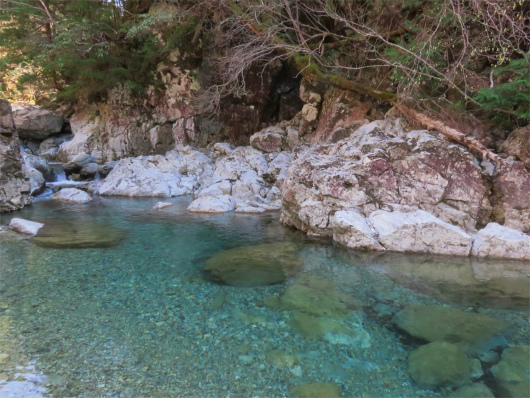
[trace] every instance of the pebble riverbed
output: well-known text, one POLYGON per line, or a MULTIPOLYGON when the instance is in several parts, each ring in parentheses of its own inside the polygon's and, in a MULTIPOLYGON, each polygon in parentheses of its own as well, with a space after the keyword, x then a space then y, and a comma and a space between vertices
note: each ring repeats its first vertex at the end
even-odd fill
POLYGON ((289 397, 294 386, 314 382, 334 383, 345 397, 445 397, 451 390, 421 388, 409 377, 407 363, 410 353, 422 344, 397 329, 390 321, 391 315, 408 304, 440 305, 485 314, 508 321, 512 327, 506 337, 511 345, 530 344, 528 297, 510 292, 528 291, 530 284, 519 263, 509 263, 510 271, 499 271, 503 289, 499 289, 499 277, 462 284, 459 272, 469 269, 503 268, 503 262, 482 262, 433 256, 357 255, 326 241, 314 241, 279 224, 279 213, 203 215, 186 212, 190 198, 169 199, 174 205, 158 211, 151 210, 157 199, 98 198, 89 205, 69 205, 51 200, 42 200, 16 214, 2 215, 1 225, 7 225, 11 216, 34 220, 63 219, 77 223, 96 221, 124 230, 126 235, 118 245, 105 248, 61 249, 41 247, 6 230, 0 231, 0 397, 289 397), (262 302, 267 298, 281 293, 298 278, 308 275, 333 282, 337 290, 357 300, 360 308, 344 318, 344 323, 363 329, 369 334, 370 348, 306 339, 289 326, 290 312, 267 307, 262 302), (203 270, 204 262, 217 253, 232 248, 282 241, 296 242, 301 248, 302 270, 282 284, 262 287, 235 287, 211 283, 203 270), (277 366, 266 355, 275 349, 299 359, 288 366, 277 366))

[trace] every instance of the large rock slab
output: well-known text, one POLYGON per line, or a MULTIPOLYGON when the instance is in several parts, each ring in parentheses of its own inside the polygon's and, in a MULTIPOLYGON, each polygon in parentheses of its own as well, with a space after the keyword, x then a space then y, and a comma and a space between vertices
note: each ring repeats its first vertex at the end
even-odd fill
POLYGON ((63 117, 58 113, 24 102, 15 102, 13 105, 13 114, 14 122, 20 137, 23 138, 45 139, 51 135, 61 132, 64 122, 63 117))
POLYGON ((418 210, 412 213, 390 212, 380 210, 372 213, 369 218, 370 223, 378 236, 378 241, 388 250, 400 252, 425 252, 441 254, 460 255, 467 256, 471 251, 472 237, 456 226, 444 222, 426 211, 418 210))
POLYGON ((10 222, 9 227, 13 230, 28 235, 34 235, 38 233, 38 231, 45 225, 42 223, 36 222, 23 219, 19 218, 13 218, 10 222))
POLYGON ((193 149, 187 147, 180 150, 168 152, 166 156, 157 155, 151 156, 142 156, 120 160, 105 179, 98 191, 102 195, 172 197, 193 193, 197 187, 199 176, 211 167, 211 161, 208 157, 193 149))
POLYGON ((0 213, 17 210, 33 202, 32 201, 30 181, 21 155, 19 138, 14 125, 10 103, 4 100, 0 100, 0 213))
POLYGON ((491 213, 488 185, 474 156, 466 149, 447 141, 443 136, 427 131, 404 131, 399 119, 387 119, 366 124, 355 131, 348 137, 334 144, 316 145, 297 149, 283 185, 282 222, 314 235, 327 236, 332 235, 331 217, 336 211, 355 209, 366 217, 375 210, 402 211, 426 210, 443 221, 458 226, 467 232, 475 232, 477 224, 485 223, 491 213))
POLYGON ((470 382, 470 362, 466 355, 455 345, 445 342, 434 342, 423 346, 412 352, 409 358, 409 373, 418 385, 427 388, 444 387, 459 387, 470 382))
POLYGON ((359 307, 358 302, 351 297, 339 292, 333 282, 310 276, 303 276, 299 278, 278 297, 274 296, 265 299, 264 304, 275 309, 293 311, 300 311, 311 315, 322 316, 335 319, 343 319, 353 310, 359 307))
POLYGON ((506 345, 507 341, 503 335, 510 326, 506 321, 501 320, 477 313, 465 312, 450 308, 437 306, 409 305, 395 315, 393 321, 397 326, 414 337, 431 342, 449 342, 457 345, 468 353, 483 353, 494 347, 506 345))
POLYGON ((56 199, 81 204, 85 204, 91 202, 92 198, 85 192, 81 190, 74 188, 64 188, 59 191, 53 195, 53 198, 56 199))
POLYGON ((276 243, 253 246, 241 247, 224 251, 219 253, 207 260, 204 268, 210 275, 213 281, 234 286, 262 286, 280 283, 285 281, 288 276, 293 274, 301 265, 301 261, 298 255, 298 250, 297 246, 291 243, 276 243))
POLYGON ((530 236, 516 230, 494 223, 489 223, 486 227, 478 232, 474 239, 472 254, 479 257, 510 258, 524 260, 530 260, 530 236))
POLYGON ((39 247, 63 249, 94 248, 106 248, 114 246, 120 243, 124 238, 126 234, 125 232, 108 224, 89 221, 78 222, 61 219, 47 219, 43 220, 45 226, 30 240, 39 247))

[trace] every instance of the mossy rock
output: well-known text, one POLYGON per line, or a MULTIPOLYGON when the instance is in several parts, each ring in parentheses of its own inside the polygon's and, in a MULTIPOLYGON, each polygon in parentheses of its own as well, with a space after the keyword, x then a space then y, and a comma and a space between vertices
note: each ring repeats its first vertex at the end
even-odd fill
POLYGON ((300 360, 298 356, 294 355, 289 355, 284 352, 280 350, 273 350, 266 353, 266 358, 268 362, 277 367, 281 368, 285 367, 290 368, 300 364, 300 360))
POLYGON ((471 385, 462 387, 457 390, 448 396, 451 398, 493 398, 495 397, 491 390, 485 385, 481 383, 476 383, 471 385))
POLYGON ((370 347, 370 337, 366 331, 360 327, 356 328, 351 328, 347 325, 339 321, 327 318, 321 318, 312 316, 299 312, 295 312, 291 314, 289 325, 297 332, 310 340, 325 340, 335 344, 340 344, 356 346, 364 348, 370 347))
POLYGON ((336 385, 329 383, 308 383, 298 386, 294 387, 291 391, 291 397, 296 398, 342 398, 342 393, 336 385))
POLYGON ((233 286, 249 287, 270 285, 284 282, 286 278, 292 275, 302 264, 298 254, 299 252, 297 245, 286 242, 280 243, 268 244, 253 246, 241 247, 221 252, 208 259, 205 266, 205 271, 209 272, 212 280, 216 282, 233 286))
POLYGON ((479 354, 487 351, 492 348, 506 344, 506 340, 503 335, 510 325, 505 321, 490 317, 485 315, 438 306, 409 305, 394 316, 393 321, 397 326, 412 336, 429 342, 444 341, 459 345, 467 354, 479 354))
POLYGON ((506 349, 502 355, 501 361, 490 369, 499 385, 499 389, 503 391, 503 396, 512 397, 530 397, 530 345, 521 345, 506 349))
POLYGON ((470 362, 466 355, 455 345, 444 342, 434 342, 423 346, 412 352, 409 358, 409 372, 416 383, 422 387, 428 388, 443 387, 459 387, 464 385, 470 383, 470 362))
POLYGON ((302 276, 293 285, 289 286, 279 298, 273 296, 264 300, 264 304, 272 308, 292 311, 294 310, 313 315, 337 319, 343 319, 350 312, 354 309, 359 307, 358 302, 353 298, 337 291, 335 285, 330 281, 310 276, 302 276))
POLYGON ((106 248, 114 246, 120 243, 126 235, 125 231, 116 228, 104 223, 93 222, 89 221, 78 221, 78 222, 60 219, 46 219, 38 221, 44 223, 43 227, 39 229, 38 234, 29 240, 40 247, 65 249, 72 248, 106 248))

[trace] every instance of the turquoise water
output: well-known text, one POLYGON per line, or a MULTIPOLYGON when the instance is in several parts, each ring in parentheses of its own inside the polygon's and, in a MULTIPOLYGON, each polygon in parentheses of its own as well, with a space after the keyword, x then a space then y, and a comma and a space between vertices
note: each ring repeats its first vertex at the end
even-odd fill
MULTIPOLYGON (((278 222, 279 214, 249 215, 230 213, 219 215, 197 215, 186 211, 190 198, 171 199, 173 206, 159 211, 151 210, 157 199, 130 199, 100 198, 88 205, 69 205, 51 200, 43 200, 15 214, 3 215, 1 224, 6 225, 11 217, 30 219, 64 219, 79 225, 95 221, 124 231, 123 240, 115 246, 104 248, 63 249, 39 247, 30 240, 20 239, 5 231, 0 234, 0 354, 7 354, 7 359, 0 361, 0 375, 11 382, 32 361, 29 371, 46 377, 42 394, 57 397, 287 397, 293 387, 310 382, 334 383, 345 397, 426 397, 447 395, 451 389, 425 389, 418 386, 408 374, 407 363, 410 353, 422 344, 396 328, 390 321, 392 314, 409 304, 442 305, 504 319, 512 326, 505 336, 510 345, 530 344, 528 300, 529 285, 528 265, 520 262, 487 261, 431 256, 357 255, 326 241, 311 241, 299 232, 284 228, 278 222), (308 276, 334 284, 336 291, 355 299, 359 305, 340 321, 354 330, 367 332, 369 343, 347 343, 320 339, 312 340, 297 332, 289 323, 293 311, 267 307, 263 301, 275 294, 276 298, 300 278, 308 276), (206 260, 220 252, 238 247, 286 241, 298 244, 302 267, 283 284, 250 288, 233 287, 212 283, 203 269, 206 260), (275 363, 266 353, 279 350, 298 359, 286 365, 275 363)), ((487 374, 481 379, 490 382, 487 374)))

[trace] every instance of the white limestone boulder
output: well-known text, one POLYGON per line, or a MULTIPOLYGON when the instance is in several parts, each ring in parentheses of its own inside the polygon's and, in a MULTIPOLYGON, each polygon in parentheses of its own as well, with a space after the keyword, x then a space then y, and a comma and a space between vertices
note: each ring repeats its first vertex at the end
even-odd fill
POLYGON ((85 192, 75 188, 64 188, 59 191, 53 195, 53 199, 61 200, 66 201, 82 204, 90 203, 92 200, 91 196, 85 192))
POLYGON ((19 218, 13 218, 10 222, 9 226, 12 230, 28 235, 36 235, 39 229, 45 225, 42 223, 36 222, 23 219, 19 218))
POLYGON ((195 200, 189 205, 188 210, 192 212, 203 213, 222 213, 234 210, 236 205, 236 202, 231 196, 226 195, 218 197, 211 197, 209 196, 201 197, 195 200))
POLYGON ((153 206, 153 210, 158 210, 166 208, 172 206, 172 203, 168 202, 159 202, 155 205, 153 206))
POLYGON ((143 156, 120 160, 105 179, 99 190, 100 195, 138 196, 165 197, 173 197, 192 193, 197 189, 200 176, 205 173, 211 172, 211 160, 203 154, 188 147, 183 149, 169 152, 165 155, 143 156))
POLYGON ((400 252, 420 252, 466 256, 470 253, 472 242, 472 237, 461 229, 445 222, 425 211, 419 210, 410 213, 379 211, 372 212, 368 219, 378 236, 378 241, 388 250, 400 252))
POLYGON ((334 240, 348 247, 360 250, 379 251, 383 251, 386 249, 377 241, 375 230, 370 226, 365 218, 356 211, 337 211, 332 218, 333 238, 334 240))
POLYGON ((503 226, 497 223, 489 223, 484 229, 480 230, 474 238, 472 254, 478 257, 487 257, 508 258, 526 260, 530 260, 530 237, 522 232, 503 226))

